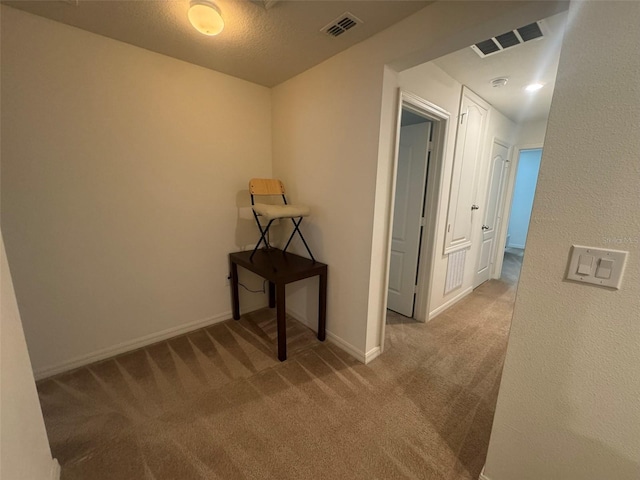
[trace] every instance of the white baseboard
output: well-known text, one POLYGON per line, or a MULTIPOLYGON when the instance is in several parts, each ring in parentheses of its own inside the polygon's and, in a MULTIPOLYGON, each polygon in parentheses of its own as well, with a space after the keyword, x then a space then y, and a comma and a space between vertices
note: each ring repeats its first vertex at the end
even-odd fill
MULTIPOLYGON (((329 331, 326 331, 326 336, 329 341, 337 346, 361 362, 366 364, 381 354, 380 347, 376 347, 368 352, 366 353, 345 341, 341 338, 329 331)), ((292 317, 317 333, 317 325, 312 324, 315 322, 310 322, 306 315, 304 315, 294 309, 287 307, 287 313, 292 317)))
POLYGON ((473 291, 473 287, 469 287, 461 292, 457 295, 439 307, 435 309, 429 313, 429 320, 434 318, 438 315, 452 306, 463 298, 468 295, 473 291))
POLYGON ((380 346, 377 346, 368 351, 365 355, 365 359, 364 363, 367 364, 374 360, 376 358, 381 355, 382 351, 380 346))
POLYGON ((306 315, 303 315, 302 313, 290 308, 288 305, 286 308, 288 316, 289 315, 315 332, 317 332, 317 322, 311 322, 306 315))
POLYGON ((50 478, 52 480, 60 480, 61 472, 61 468, 56 458, 52 459, 52 464, 50 478))
MULTIPOLYGON (((233 315, 229 310, 207 318, 184 324, 130 340, 61 362, 47 367, 36 369, 34 373, 35 380, 39 380, 67 371, 77 368, 149 345, 164 340, 231 319, 233 315)), ((245 312, 244 308, 240 313, 244 314, 253 310, 249 307, 245 312)), ((258 306, 253 309, 263 308, 265 306, 258 306)))
POLYGON ((484 472, 484 467, 480 473, 479 480, 490 480, 489 477, 486 476, 484 472))
MULTIPOLYGON (((344 351, 352 356, 359 361, 365 364, 368 363, 367 354, 363 351, 357 348, 331 332, 327 331, 326 333, 327 339, 344 351)), ((372 357, 369 361, 373 360, 377 356, 381 353, 379 352, 373 356, 373 352, 374 349, 368 353, 372 353, 372 357)), ((379 350, 379 347, 375 347, 378 349, 379 350)))
POLYGON ((506 248, 508 248, 525 249, 525 245, 514 244, 510 243, 512 244, 508 244, 507 243, 506 248))

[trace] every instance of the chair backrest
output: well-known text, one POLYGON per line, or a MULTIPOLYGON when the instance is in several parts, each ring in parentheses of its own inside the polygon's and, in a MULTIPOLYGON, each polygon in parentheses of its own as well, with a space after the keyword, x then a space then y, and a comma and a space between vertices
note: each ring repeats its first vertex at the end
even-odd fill
POLYGON ((285 195, 285 189, 283 184, 280 180, 276 179, 268 179, 254 178, 249 181, 249 190, 251 195, 285 195))

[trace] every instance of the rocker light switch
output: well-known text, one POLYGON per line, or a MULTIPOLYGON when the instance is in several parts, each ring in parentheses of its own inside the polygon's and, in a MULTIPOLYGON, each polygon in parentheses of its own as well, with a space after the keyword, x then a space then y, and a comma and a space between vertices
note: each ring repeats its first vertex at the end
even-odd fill
POLYGON ((602 279, 610 279, 613 268, 614 263, 613 260, 602 258, 599 262, 597 267, 595 277, 602 279))
POLYGON ((611 288, 620 289, 628 252, 615 250, 603 249, 573 245, 572 247, 566 279, 611 288))
POLYGON ((590 255, 583 254, 579 256, 579 259, 577 273, 581 275, 589 275, 591 274, 594 258, 594 257, 590 255))

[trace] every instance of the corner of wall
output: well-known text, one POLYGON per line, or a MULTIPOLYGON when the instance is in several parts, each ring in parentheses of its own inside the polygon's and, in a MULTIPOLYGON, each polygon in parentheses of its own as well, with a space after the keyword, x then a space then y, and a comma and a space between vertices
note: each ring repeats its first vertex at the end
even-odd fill
MULTIPOLYGON (((372 360, 380 354, 380 347, 376 347, 367 353, 353 345, 331 331, 327 330, 326 335, 327 340, 361 362, 366 364, 372 360)), ((307 327, 315 332, 317 329, 311 320, 306 315, 294 308, 292 310, 291 306, 287 306, 287 314, 307 327)))
POLYGON ((368 296, 366 340, 364 348, 364 352, 370 351, 376 348, 381 349, 382 337, 384 333, 384 320, 382 316, 386 306, 386 271, 389 260, 388 244, 389 238, 388 234, 390 214, 390 204, 389 187, 393 179, 393 163, 395 142, 396 115, 398 107, 398 73, 385 65, 383 75, 380 129, 378 141, 378 158, 377 162, 373 225, 371 240, 371 261, 369 273, 369 289, 368 296))

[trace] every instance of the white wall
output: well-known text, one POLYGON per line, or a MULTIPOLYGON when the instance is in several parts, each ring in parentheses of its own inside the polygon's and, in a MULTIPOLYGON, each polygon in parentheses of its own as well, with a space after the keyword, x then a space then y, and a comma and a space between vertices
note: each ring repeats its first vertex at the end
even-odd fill
POLYGON ((534 150, 521 150, 519 154, 514 190, 508 226, 508 238, 507 247, 519 248, 524 249, 532 210, 536 186, 540 165, 542 150, 536 149, 534 150))
POLYGON ((489 480, 599 480, 603 479, 636 480, 640 477, 640 381, 638 366, 640 346, 640 197, 637 190, 640 183, 640 83, 640 36, 636 35, 640 17, 639 2, 574 2, 571 7, 560 63, 523 267, 485 471, 489 480), (563 281, 571 244, 614 248, 630 251, 622 288, 617 291, 563 281))
MULTIPOLYGON (((56 480, 59 476, 60 471, 58 463, 52 457, 37 392, 13 285, 11 274, 7 260, 3 236, 0 228, 0 479, 13 480, 56 480)), ((2 163, 2 138, 0 134, 0 166, 2 163)), ((4 7, 0 11, 0 23, 3 19, 4 7)), ((2 127, 2 116, 0 110, 0 131, 2 127)), ((0 89, 3 80, 0 76, 0 89)))
POLYGON ((57 462, 52 458, 42 415, 23 331, 3 242, 0 233, 1 255, 0 274, 1 278, 0 297, 0 478, 10 480, 53 480, 58 477, 59 469, 57 462))
MULTIPOLYGON (((559 8, 552 2, 522 3, 437 2, 384 31, 278 86, 273 91, 273 143, 274 173, 294 188, 297 200, 312 205, 313 211, 304 231, 318 259, 329 264, 327 329, 331 336, 362 359, 380 346, 380 328, 383 321, 384 283, 386 236, 389 220, 391 147, 394 135, 397 92, 394 73, 383 66, 391 63, 396 70, 406 69, 467 46, 490 35, 551 14, 559 8)), ((314 287, 304 282, 289 300, 292 310, 315 321, 315 310, 310 302, 315 296, 314 287)))
MULTIPOLYGON (((249 204, 247 184, 250 177, 271 176, 271 102, 269 89, 3 6, 2 31, 2 225, 33 367, 41 376, 205 324, 230 318, 229 288, 225 286, 228 253, 257 240, 257 231, 251 220, 238 221, 238 205, 249 204)), ((240 301, 245 311, 265 304, 264 295, 250 295, 240 301)), ((252 288, 261 287, 260 279, 246 278, 252 288)))
POLYGON ((519 146, 538 146, 543 145, 547 126, 547 119, 518 124, 516 136, 516 144, 519 146))
MULTIPOLYGON (((3 115, 8 121, 3 129, 5 163, 3 167, 3 229, 35 372, 45 375, 229 316, 229 293, 223 282, 227 272, 227 253, 255 241, 255 229, 250 220, 237 220, 237 206, 247 205, 246 180, 253 176, 281 176, 293 200, 310 204, 314 215, 302 225, 319 260, 329 263, 328 334, 361 359, 378 348, 383 317, 385 232, 388 226, 389 182, 394 125, 396 92, 392 83, 382 81, 386 63, 402 70, 468 45, 491 34, 549 15, 562 8, 552 2, 440 3, 432 5, 388 29, 275 88, 271 96, 267 89, 3 6, 3 115)), ((315 325, 317 306, 316 279, 290 288, 290 309, 315 325)), ((265 304, 260 295, 241 301, 246 310, 265 304)))

